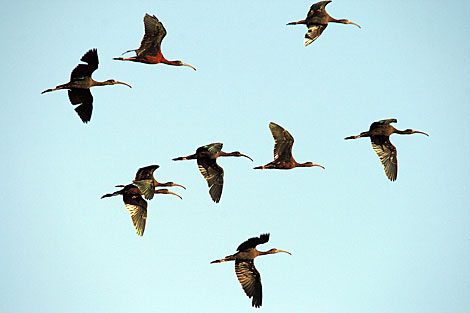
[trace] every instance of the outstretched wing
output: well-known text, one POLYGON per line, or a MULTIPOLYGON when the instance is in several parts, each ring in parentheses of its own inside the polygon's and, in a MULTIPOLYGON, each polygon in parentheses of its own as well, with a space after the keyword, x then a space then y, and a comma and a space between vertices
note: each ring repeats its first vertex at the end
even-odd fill
POLYGON ((217 203, 219 202, 221 197, 223 186, 223 179, 224 173, 223 168, 216 163, 215 159, 205 158, 198 158, 197 161, 198 167, 201 173, 206 180, 210 189, 209 188, 209 193, 213 201, 217 203))
POLYGON ((145 199, 149 200, 153 199, 155 191, 155 184, 153 179, 145 179, 147 180, 142 180, 138 181, 134 180, 132 183, 132 185, 136 186, 143 195, 144 195, 145 199))
POLYGON ((398 171, 397 162, 397 154, 396 147, 390 142, 389 137, 385 136, 371 136, 371 143, 374 150, 375 151, 384 167, 385 174, 391 181, 395 181, 397 178, 397 169, 398 171))
POLYGON ((252 306, 257 308, 261 307, 262 303, 262 287, 260 274, 257 270, 254 265, 254 260, 252 259, 248 260, 238 259, 235 262, 235 271, 238 279, 244 291, 249 298, 253 298, 252 301, 252 306))
POLYGON ((216 154, 216 153, 220 152, 223 146, 223 144, 221 143, 213 143, 200 147, 201 148, 206 150, 212 154, 216 154))
POLYGON ((86 77, 91 77, 92 73, 98 68, 98 62, 99 64, 98 58, 97 49, 91 49, 88 51, 82 56, 81 61, 82 61, 88 64, 80 64, 75 67, 71 74, 71 81, 86 77))
POLYGON ((324 15, 326 12, 325 8, 327 4, 331 2, 332 1, 323 1, 315 3, 310 7, 310 8, 306 19, 308 23, 308 20, 320 15, 324 15))
POLYGON ((156 57, 160 52, 161 43, 167 32, 166 31, 162 23, 158 20, 156 16, 151 16, 147 13, 144 17, 145 34, 144 35, 139 48, 135 50, 138 56, 152 56, 156 57))
POLYGON ((143 236, 145 228, 147 216, 147 203, 140 195, 132 194, 123 194, 123 200, 126 208, 129 212, 131 216, 136 232, 139 236, 143 236))
POLYGON ((269 241, 269 237, 270 235, 269 233, 267 234, 262 234, 258 237, 254 237, 247 240, 238 246, 237 251, 244 251, 251 248, 255 248, 257 245, 262 244, 263 244, 269 241))
POLYGON ((317 39, 327 27, 327 24, 311 24, 313 25, 308 25, 308 30, 304 38, 304 46, 307 46, 317 39))
POLYGON ((141 180, 149 179, 153 179, 153 174, 155 170, 159 168, 159 165, 150 165, 145 167, 139 168, 137 172, 134 180, 138 181, 141 180))
POLYGON ((80 105, 74 109, 85 124, 91 120, 92 111, 93 107, 92 105, 93 101, 93 97, 89 89, 83 89, 73 88, 68 90, 68 94, 71 104, 76 105, 80 105))
POLYGON ((397 119, 393 119, 395 118, 391 119, 387 119, 374 122, 370 125, 369 131, 371 131, 375 129, 391 123, 397 123, 397 119))
POLYGON ((274 158, 275 160, 279 159, 279 161, 290 161, 292 157, 292 148, 294 141, 294 139, 290 133, 286 130, 280 126, 272 122, 268 124, 275 142, 274 147, 274 158))

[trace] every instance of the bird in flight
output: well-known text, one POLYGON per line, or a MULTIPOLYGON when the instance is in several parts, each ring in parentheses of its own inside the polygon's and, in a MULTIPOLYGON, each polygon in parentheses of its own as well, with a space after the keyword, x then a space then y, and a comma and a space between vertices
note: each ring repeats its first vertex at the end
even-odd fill
POLYGON ((364 137, 369 137, 374 151, 375 151, 384 167, 385 173, 389 180, 394 181, 397 179, 397 173, 398 169, 397 162, 397 151, 395 146, 390 141, 390 135, 394 133, 399 134, 409 134, 420 133, 429 136, 427 133, 411 129, 407 129, 402 131, 395 128, 390 123, 396 123, 397 119, 387 119, 374 122, 370 125, 369 131, 363 132, 356 136, 350 136, 345 138, 346 140, 364 137))
POLYGON ((235 261, 235 272, 240 283, 244 291, 249 298, 252 298, 252 306, 258 308, 262 306, 262 287, 260 274, 254 264, 254 259, 259 256, 273 254, 283 252, 291 255, 290 252, 273 248, 266 252, 256 250, 256 245, 263 244, 269 241, 270 234, 262 234, 258 237, 254 237, 247 240, 238 246, 237 253, 228 256, 223 259, 212 261, 211 264, 216 263, 220 263, 230 261, 235 261))
POLYGON ((90 88, 96 86, 102 86, 118 84, 122 84, 131 88, 131 86, 126 83, 110 79, 102 82, 96 81, 91 78, 92 74, 98 67, 98 55, 96 49, 91 49, 82 56, 81 60, 87 64, 80 64, 75 67, 71 74, 70 80, 68 83, 56 86, 56 88, 44 90, 41 94, 63 89, 68 89, 68 94, 71 104, 78 105, 75 109, 83 123, 88 123, 91 118, 93 106, 93 97, 90 91, 90 88))
POLYGON ((161 43, 167 33, 162 23, 153 15, 146 14, 144 17, 145 34, 138 49, 130 50, 123 53, 123 54, 134 51, 137 53, 135 57, 126 58, 118 57, 112 59, 123 61, 130 61, 151 64, 155 64, 162 63, 175 66, 186 66, 196 70, 193 66, 179 60, 171 61, 166 59, 161 52, 161 43))
POLYGON ((322 1, 312 5, 309 11, 305 20, 295 22, 291 22, 286 25, 306 24, 308 30, 305 36, 304 41, 304 45, 307 46, 317 39, 322 33, 326 28, 330 22, 340 23, 347 24, 352 24, 357 26, 361 28, 358 24, 351 22, 346 19, 336 19, 332 17, 326 12, 325 8, 327 4, 332 1, 322 1))

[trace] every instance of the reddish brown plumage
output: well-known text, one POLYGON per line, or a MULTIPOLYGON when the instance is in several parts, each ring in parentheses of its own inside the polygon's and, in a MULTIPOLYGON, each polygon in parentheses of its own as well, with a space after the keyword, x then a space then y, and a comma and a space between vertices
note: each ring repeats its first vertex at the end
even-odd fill
POLYGON ((324 169, 323 165, 316 164, 311 162, 299 163, 295 160, 292 154, 292 150, 294 139, 290 133, 286 130, 280 126, 272 122, 268 124, 275 142, 274 149, 274 161, 262 166, 255 167, 254 169, 291 169, 297 167, 311 167, 316 166, 320 167, 324 169))
POLYGON ((127 52, 136 51, 136 57, 125 58, 119 57, 113 59, 116 60, 138 62, 148 64, 155 64, 162 63, 177 66, 188 66, 195 70, 196 68, 179 60, 171 61, 166 59, 161 52, 161 43, 167 33, 162 23, 154 16, 147 14, 144 17, 145 34, 138 49, 125 51, 127 52))

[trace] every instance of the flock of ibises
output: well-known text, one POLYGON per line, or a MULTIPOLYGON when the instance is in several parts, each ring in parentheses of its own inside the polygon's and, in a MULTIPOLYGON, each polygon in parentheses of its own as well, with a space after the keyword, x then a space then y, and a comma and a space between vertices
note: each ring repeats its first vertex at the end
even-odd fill
MULTIPOLYGON (((172 194, 181 198, 181 196, 166 189, 156 189, 160 187, 167 187, 178 186, 187 189, 182 185, 171 182, 161 183, 155 180, 153 173, 159 166, 155 164, 138 169, 135 178, 129 185, 116 185, 121 189, 112 193, 103 195, 102 198, 122 195, 125 206, 131 216, 137 234, 142 236, 144 232, 147 218, 147 201, 153 198, 154 194, 172 194)), ((121 84, 132 87, 126 83, 110 79, 103 82, 99 82, 92 79, 92 74, 98 67, 98 55, 96 49, 91 49, 82 56, 81 60, 87 64, 78 64, 72 72, 69 82, 44 91, 44 93, 63 89, 67 89, 70 102, 74 105, 79 105, 74 109, 85 124, 91 120, 93 98, 90 91, 91 87, 108 85, 121 84)), ((254 259, 258 256, 282 252, 290 254, 288 251, 273 249, 265 252, 256 250, 256 246, 268 242, 270 234, 262 234, 258 237, 250 238, 238 246, 237 253, 210 263, 219 263, 229 261, 235 261, 235 271, 238 279, 247 296, 252 299, 252 306, 259 308, 262 304, 262 288, 260 275, 254 265, 254 259)), ((369 137, 373 148, 383 165, 386 176, 392 181, 397 180, 397 152, 395 146, 391 143, 389 138, 391 134, 408 134, 419 133, 429 136, 427 133, 410 129, 401 131, 393 127, 390 123, 396 123, 397 119, 388 119, 373 122, 368 130, 356 136, 349 136, 344 139, 355 139, 363 137, 369 137)), ((216 162, 218 157, 230 156, 247 158, 253 161, 249 156, 237 151, 227 153, 222 150, 223 143, 214 143, 198 147, 195 153, 184 157, 179 157, 172 159, 175 161, 195 159, 201 173, 207 182, 210 196, 214 202, 219 203, 222 194, 224 170, 216 162)), ((134 51, 136 56, 128 58, 118 57, 113 60, 128 61, 155 64, 161 63, 177 66, 186 66, 196 70, 193 66, 178 60, 174 61, 166 60, 161 51, 161 43, 166 34, 164 26, 156 17, 146 14, 144 18, 145 34, 138 49, 126 51, 125 53, 134 51)), ((312 162, 298 163, 292 155, 292 147, 295 140, 290 133, 276 123, 270 122, 269 127, 274 139, 274 160, 263 166, 254 167, 254 169, 291 169, 297 167, 325 167, 312 162)), ((329 22, 358 25, 346 19, 335 19, 326 12, 325 6, 332 1, 322 1, 312 5, 305 20, 288 23, 287 25, 305 24, 308 29, 304 39, 305 47, 310 44, 319 37, 326 28, 329 22)))

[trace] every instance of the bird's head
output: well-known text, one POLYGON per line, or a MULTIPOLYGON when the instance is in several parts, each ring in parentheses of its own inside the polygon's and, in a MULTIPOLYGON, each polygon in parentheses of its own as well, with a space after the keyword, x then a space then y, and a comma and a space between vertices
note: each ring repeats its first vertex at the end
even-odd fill
POLYGON ((268 251, 266 252, 269 254, 273 254, 281 252, 288 253, 286 254, 293 255, 289 252, 284 250, 281 250, 274 248, 272 249, 271 249, 268 251))
POLYGON ((322 168, 325 169, 322 165, 316 164, 312 162, 306 162, 302 164, 304 165, 302 166, 307 167, 312 167, 317 166, 322 168))
POLYGON ((115 79, 108 79, 110 80, 106 80, 105 82, 107 85, 122 84, 128 86, 129 88, 133 88, 131 86, 126 83, 114 80, 115 79))
POLYGON ((411 134, 418 133, 423 134, 427 136, 430 136, 427 133, 411 129, 407 129, 403 132, 407 134, 411 134))
POLYGON ((251 160, 252 161, 254 160, 250 157, 238 151, 235 151, 231 153, 232 156, 241 157, 242 157, 242 156, 247 158, 251 160))
POLYGON ((196 71, 196 68, 179 60, 178 60, 174 62, 176 63, 175 64, 178 66, 187 66, 191 68, 196 71))

